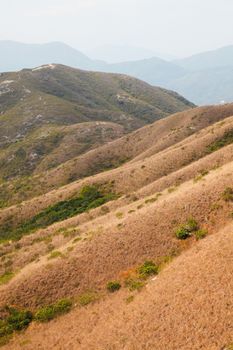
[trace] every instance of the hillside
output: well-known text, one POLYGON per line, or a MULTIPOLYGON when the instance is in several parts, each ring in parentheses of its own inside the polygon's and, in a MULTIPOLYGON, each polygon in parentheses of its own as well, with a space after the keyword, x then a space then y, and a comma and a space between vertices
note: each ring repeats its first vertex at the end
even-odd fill
POLYGON ((200 105, 225 103, 233 101, 232 87, 232 72, 233 46, 224 47, 219 49, 184 58, 171 61, 163 58, 155 57, 153 51, 149 57, 149 52, 138 50, 134 48, 116 48, 112 47, 100 48, 99 57, 101 57, 101 51, 106 59, 113 55, 124 58, 122 62, 114 64, 101 61, 93 60, 79 51, 65 44, 57 42, 38 45, 39 44, 25 44, 14 42, 4 41, 0 41, 0 71, 13 71, 22 69, 26 67, 31 68, 45 64, 52 64, 54 63, 67 65, 76 68, 95 71, 126 74, 144 81, 152 85, 174 90, 194 103, 200 105))
MULTIPOLYGON (((136 161, 157 153, 171 146, 174 142, 178 142, 206 127, 229 116, 233 115, 233 104, 214 107, 203 107, 176 114, 143 128, 112 142, 97 148, 78 157, 75 157, 55 168, 43 173, 44 163, 46 160, 40 164, 34 176, 27 177, 5 182, 0 187, 0 191, 2 200, 1 205, 3 207, 11 204, 18 203, 33 196, 43 194, 61 186, 86 177, 97 174, 102 171, 106 172, 105 177, 110 178, 115 175, 111 172, 105 171, 117 168, 122 164, 136 161)), ((146 179, 146 183, 150 183, 154 178, 149 176, 146 179)), ((120 168, 113 171, 116 175, 122 172, 120 168)), ((129 180, 132 186, 132 181, 129 169, 129 180)), ((156 173, 151 168, 152 176, 156 173)), ((145 178, 140 178, 140 181, 145 178)), ((139 167, 144 165, 137 165, 139 167)))
MULTIPOLYGON (((41 169, 39 174, 31 179, 34 192, 24 194, 32 198, 0 210, 0 258, 0 304, 1 308, 0 339, 4 349, 73 349, 88 350, 105 349, 192 350, 230 350, 233 343, 232 332, 233 309, 232 298, 232 257, 233 169, 233 104, 220 106, 200 107, 169 116, 86 153, 48 172, 41 169), (95 174, 70 182, 64 181, 67 175, 79 174, 81 166, 88 168, 96 160, 95 174), (101 169, 101 165, 109 164, 111 159, 117 168, 101 169), (42 189, 43 194, 38 197, 37 186, 42 189), (118 163, 124 156, 124 164, 118 163)), ((13 204, 20 189, 11 187, 13 204)))
POLYGON ((82 71, 59 65, 45 65, 31 70, 27 69, 13 73, 3 73, 0 77, 0 108, 1 112, 0 119, 1 123, 0 138, 0 178, 4 180, 18 176, 26 176, 39 169, 47 170, 58 165, 99 145, 119 137, 124 134, 148 124, 175 112, 184 110, 193 106, 192 104, 173 92, 151 86, 138 80, 126 76, 82 71))

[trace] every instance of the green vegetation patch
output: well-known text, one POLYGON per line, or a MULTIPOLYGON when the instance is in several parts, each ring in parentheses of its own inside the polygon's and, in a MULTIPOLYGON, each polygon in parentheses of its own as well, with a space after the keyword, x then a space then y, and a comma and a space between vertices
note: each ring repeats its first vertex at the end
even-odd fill
POLYGON ((39 322, 47 322, 63 314, 68 313, 71 309, 72 305, 72 301, 69 299, 62 299, 57 302, 53 304, 46 306, 38 310, 35 315, 35 320, 39 322))
POLYGON ((222 195, 222 198, 225 200, 223 201, 229 202, 233 202, 233 188, 229 187, 227 187, 224 191, 222 195))
POLYGON ((187 223, 180 226, 176 229, 175 234, 178 239, 183 240, 184 240, 192 236, 192 234, 199 230, 199 226, 197 222, 197 221, 192 218, 190 218, 187 222, 187 223))
POLYGON ((201 229, 195 232, 195 236, 197 240, 200 240, 206 237, 208 233, 207 230, 203 229, 201 229))
POLYGON ((157 275, 159 270, 159 266, 157 265, 152 261, 148 260, 149 261, 145 261, 143 265, 141 265, 138 269, 139 274, 141 278, 146 278, 152 275, 157 275))
POLYGON ((121 285, 119 281, 111 281, 107 283, 107 290, 112 293, 113 293, 117 291, 121 288, 121 285))
POLYGON ((81 306, 86 306, 93 302, 97 300, 97 294, 93 292, 87 292, 83 294, 78 297, 78 304, 81 306))
POLYGON ((13 278, 15 274, 12 272, 5 272, 4 274, 0 276, 0 285, 6 284, 7 283, 13 278))
POLYGON ((74 198, 56 203, 55 205, 50 206, 35 216, 31 219, 25 222, 18 227, 14 228, 10 225, 6 225, 0 228, 0 239, 4 240, 11 239, 20 239, 24 235, 36 230, 40 228, 44 228, 56 222, 62 221, 69 218, 87 211, 98 207, 107 202, 113 200, 117 198, 117 195, 113 193, 106 193, 106 191, 100 189, 99 187, 93 185, 83 187, 78 196, 74 198))
POLYGON ((133 277, 129 278, 125 281, 125 285, 131 292, 136 290, 139 291, 144 287, 145 284, 146 283, 138 278, 131 278, 133 277))
POLYGON ((233 128, 232 130, 226 131, 223 136, 224 137, 220 138, 211 144, 207 147, 207 153, 212 153, 224 147, 233 143, 233 128))
POLYGON ((2 316, 0 320, 0 345, 4 345, 7 342, 14 331, 20 331, 28 327, 28 326, 31 322, 33 318, 33 316, 31 312, 26 310, 25 311, 21 311, 14 308, 6 307, 1 311, 2 316))

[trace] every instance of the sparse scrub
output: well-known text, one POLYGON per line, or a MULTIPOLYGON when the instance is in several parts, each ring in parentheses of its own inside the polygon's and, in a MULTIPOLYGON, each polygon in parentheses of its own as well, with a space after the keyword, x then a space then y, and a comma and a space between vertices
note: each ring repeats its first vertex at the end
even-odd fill
POLYGON ((68 200, 59 202, 54 205, 49 207, 38 214, 31 219, 23 223, 19 226, 15 228, 10 225, 6 226, 2 226, 0 229, 0 237, 3 239, 20 239, 23 235, 28 234, 40 228, 44 228, 56 222, 62 221, 74 216, 95 208, 109 201, 116 199, 117 195, 113 193, 106 193, 99 188, 93 185, 94 186, 87 186, 83 187, 79 194, 79 196, 68 200))
POLYGON ((92 292, 87 292, 83 294, 78 297, 78 304, 81 306, 86 306, 91 303, 97 300, 97 294, 92 292))
POLYGON ((111 281, 107 283, 107 290, 112 293, 118 291, 121 287, 121 286, 120 282, 116 281, 111 281))
POLYGON ((154 198, 150 198, 145 200, 145 204, 149 204, 153 203, 157 201, 158 197, 152 197, 154 198))
POLYGON ((133 295, 129 295, 131 296, 127 297, 125 301, 126 301, 126 304, 129 304, 134 301, 134 296, 133 295))
POLYGON ((65 256, 59 251, 54 251, 52 252, 51 252, 50 256, 48 257, 49 261, 51 259, 62 258, 65 256))
POLYGON ((227 202, 232 202, 233 200, 233 188, 229 187, 227 187, 223 193, 222 196, 223 200, 227 202))
POLYGON ((12 272, 6 272, 1 276, 0 277, 0 285, 6 284, 7 283, 13 278, 15 274, 12 272))
POLYGON ((207 230, 203 229, 201 229, 197 231, 196 230, 195 235, 196 239, 199 240, 204 239, 207 235, 208 234, 207 230))
POLYGON ((233 128, 232 130, 226 131, 223 136, 211 144, 207 147, 207 153, 212 153, 224 147, 233 143, 233 128))
POLYGON ((209 171, 207 170, 204 170, 200 171, 199 175, 197 175, 194 179, 194 183, 195 183, 202 180, 205 176, 209 174, 209 171))
POLYGON ((139 291, 140 290, 144 287, 145 284, 146 283, 138 278, 128 278, 125 282, 125 286, 131 291, 135 291, 135 290, 139 291))
POLYGON ((39 322, 47 322, 57 317, 70 311, 72 306, 72 301, 69 299, 62 299, 57 302, 48 306, 43 307, 36 312, 35 316, 35 320, 39 322))
POLYGON ((75 244, 81 241, 83 239, 80 237, 78 237, 74 239, 72 243, 75 244))
POLYGON ((184 240, 190 237, 191 237, 194 232, 198 231, 199 227, 199 226, 196 220, 192 218, 190 218, 187 222, 187 223, 178 227, 175 232, 176 237, 181 240, 184 240))
POLYGON ((177 190, 177 187, 172 187, 168 188, 168 193, 171 193, 177 190))
POLYGON ((117 218, 119 219, 123 218, 123 213, 121 212, 117 212, 116 215, 117 218))
POLYGON ((33 318, 32 312, 28 311, 20 311, 14 308, 9 307, 5 307, 3 311, 4 316, 0 320, 0 345, 6 344, 8 340, 9 341, 10 337, 14 331, 20 331, 28 327, 28 326, 31 322, 33 318))
POLYGON ((139 267, 138 270, 140 277, 143 278, 149 277, 149 276, 158 274, 159 267, 152 261, 148 260, 149 261, 145 261, 144 264, 139 267))

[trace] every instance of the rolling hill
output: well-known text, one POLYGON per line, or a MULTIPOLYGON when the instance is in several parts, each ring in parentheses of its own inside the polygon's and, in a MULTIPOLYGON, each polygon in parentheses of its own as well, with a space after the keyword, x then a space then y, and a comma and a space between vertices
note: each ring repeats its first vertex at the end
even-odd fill
POLYGON ((104 349, 152 350, 197 349, 230 350, 233 343, 232 332, 233 307, 232 300, 232 267, 233 157, 233 104, 219 106, 201 107, 183 111, 161 119, 77 157, 49 171, 42 170, 33 179, 32 187, 35 193, 23 188, 27 199, 16 205, 19 189, 11 187, 12 203, 0 210, 0 235, 2 242, 0 249, 0 318, 0 340, 4 349, 66 349, 93 350, 97 348, 104 349), (88 168, 96 161, 95 175, 78 176, 81 166, 88 168), (77 180, 70 182, 64 181, 71 171, 77 174, 77 180), (116 164, 114 168, 104 168, 112 162, 116 164), (118 163, 123 157, 125 163, 118 163), (39 196, 36 186, 41 189, 39 196))
POLYGON ((197 107, 172 91, 158 88, 126 75, 82 71, 58 64, 47 64, 36 68, 0 74, 0 165, 0 346, 6 350, 62 349, 87 350, 106 349, 123 350, 179 350, 231 350, 233 345, 232 328, 233 314, 232 283, 233 155, 233 104, 197 107))
MULTIPOLYGON (((218 104, 222 102, 229 103, 233 101, 232 86, 232 70, 233 46, 226 47, 177 60, 170 61, 156 57, 149 57, 148 52, 144 59, 133 60, 131 55, 137 54, 134 49, 129 50, 128 57, 124 62, 114 64, 96 60, 90 58, 79 51, 65 44, 57 42, 44 44, 25 44, 8 41, 0 41, 0 72, 13 71, 25 68, 31 68, 45 64, 52 64, 54 63, 67 65, 76 68, 95 71, 126 74, 144 81, 152 85, 174 90, 197 105, 218 104)), ((123 48, 115 48, 122 55, 127 54, 127 50, 123 48)), ((105 54, 111 56, 111 46, 105 54)))
POLYGON ((2 180, 18 176, 25 176, 30 174, 38 168, 45 170, 56 166, 99 145, 119 137, 126 133, 141 127, 175 112, 184 110, 194 105, 172 91, 153 87, 136 79, 121 75, 89 72, 73 69, 65 66, 49 64, 32 69, 26 69, 19 72, 2 73, 0 77, 0 119, 1 123, 0 138, 0 162, 1 166, 0 175, 2 180))

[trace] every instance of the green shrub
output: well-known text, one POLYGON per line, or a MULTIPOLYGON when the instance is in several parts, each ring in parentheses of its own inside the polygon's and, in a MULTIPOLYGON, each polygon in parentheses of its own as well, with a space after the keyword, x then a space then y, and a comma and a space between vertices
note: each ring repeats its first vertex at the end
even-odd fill
POLYGON ((227 187, 224 192, 223 191, 222 198, 227 202, 232 202, 233 200, 233 188, 229 187, 227 187))
POLYGON ((145 283, 139 279, 137 278, 130 278, 125 281, 125 286, 131 291, 140 290, 144 287, 145 283))
POLYGON ((62 299, 57 302, 53 304, 43 307, 36 312, 35 316, 35 320, 39 322, 47 322, 57 317, 70 311, 70 310, 72 306, 72 301, 68 299, 62 299))
POLYGON ((233 128, 232 130, 226 131, 223 136, 211 144, 207 147, 207 153, 211 153, 216 151, 224 147, 233 143, 233 128))
POLYGON ((192 218, 190 218, 187 222, 187 223, 178 227, 175 232, 176 237, 181 240, 184 240, 190 237, 191 237, 193 232, 198 231, 199 227, 199 226, 196 220, 192 218))
POLYGON ((15 274, 12 272, 5 272, 4 274, 0 276, 0 285, 6 284, 7 283, 13 278, 15 274))
POLYGON ((111 281, 107 283, 107 290, 112 293, 117 291, 121 288, 121 284, 117 281, 111 281))
POLYGON ((10 327, 14 330, 21 330, 25 328, 29 325, 33 318, 33 316, 31 312, 29 311, 19 311, 13 308, 11 308, 9 318, 8 316, 7 321, 10 327))
POLYGON ((177 228, 175 232, 177 238, 181 240, 184 240, 190 237, 191 236, 191 232, 187 230, 184 226, 181 226, 177 228))
POLYGON ((128 297, 127 297, 125 301, 126 301, 126 304, 129 304, 134 301, 134 296, 132 295, 128 297))
POLYGON ((144 264, 139 267, 138 270, 140 277, 144 277, 143 278, 158 274, 159 267, 152 261, 145 261, 144 264))
POLYGON ((95 293, 91 292, 86 292, 88 293, 85 293, 79 296, 78 301, 79 305, 81 306, 85 306, 93 302, 97 299, 97 295, 95 293))
POLYGON ((196 239, 198 240, 202 239, 206 237, 208 233, 207 230, 203 229, 201 229, 197 231, 196 230, 195 235, 196 239))
POLYGON ((198 230, 199 226, 196 220, 192 218, 189 218, 186 225, 185 225, 187 229, 191 232, 192 232, 196 230, 198 230))
POLYGON ((21 311, 14 308, 7 307, 3 310, 5 315, 4 318, 0 318, 0 345, 4 345, 5 344, 9 341, 11 334, 15 331, 20 331, 28 327, 28 326, 31 322, 33 318, 32 312, 28 311, 21 311))

